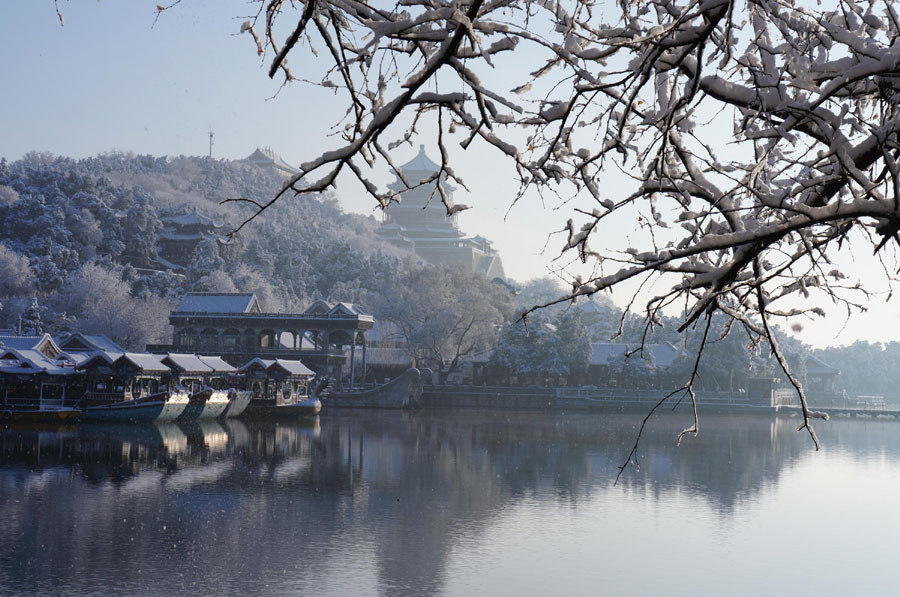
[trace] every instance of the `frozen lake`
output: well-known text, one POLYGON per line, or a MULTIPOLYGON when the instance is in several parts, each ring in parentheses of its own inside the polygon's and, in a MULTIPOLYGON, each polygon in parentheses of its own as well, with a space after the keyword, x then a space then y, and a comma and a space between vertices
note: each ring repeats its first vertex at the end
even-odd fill
POLYGON ((278 423, 235 422, 155 427, 76 426, 69 430, 6 429, 0 432, 0 595, 192 594, 437 595, 824 595, 893 593, 895 549, 900 530, 900 422, 892 420, 841 420, 816 423, 824 449, 816 453, 807 435, 795 432, 797 420, 764 416, 702 416, 702 433, 675 448, 675 436, 688 420, 665 415, 645 433, 638 469, 629 468, 616 487, 611 483, 633 440, 638 417, 596 414, 549 415, 500 412, 365 412, 324 415, 314 422, 278 423))

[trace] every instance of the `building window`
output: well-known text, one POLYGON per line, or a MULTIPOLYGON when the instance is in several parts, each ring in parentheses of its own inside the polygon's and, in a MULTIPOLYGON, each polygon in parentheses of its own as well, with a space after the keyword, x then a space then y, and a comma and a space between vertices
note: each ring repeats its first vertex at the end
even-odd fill
POLYGON ((199 349, 202 351, 214 351, 218 350, 218 334, 217 330, 208 327, 201 332, 199 340, 199 349))
POLYGON ((238 349, 240 342, 240 331, 236 329, 226 329, 223 334, 222 339, 222 346, 225 351, 238 349))
POLYGON ((176 344, 179 350, 187 352, 193 352, 197 349, 199 342, 198 336, 195 330, 191 328, 185 328, 180 330, 176 344))

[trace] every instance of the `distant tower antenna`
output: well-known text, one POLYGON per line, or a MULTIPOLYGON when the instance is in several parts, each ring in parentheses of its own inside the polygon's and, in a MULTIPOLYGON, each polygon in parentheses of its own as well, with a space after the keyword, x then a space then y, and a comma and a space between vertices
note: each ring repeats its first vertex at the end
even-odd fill
POLYGON ((213 142, 214 132, 213 132, 210 127, 210 130, 208 134, 209 138, 209 157, 212 158, 212 154, 213 142))

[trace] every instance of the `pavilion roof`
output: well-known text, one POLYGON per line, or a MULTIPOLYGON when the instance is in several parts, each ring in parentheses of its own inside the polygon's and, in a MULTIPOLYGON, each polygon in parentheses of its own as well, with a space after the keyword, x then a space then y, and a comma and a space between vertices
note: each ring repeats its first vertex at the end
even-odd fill
POLYGON ((232 313, 248 313, 259 310, 258 299, 254 293, 213 293, 191 292, 185 295, 174 312, 232 313))

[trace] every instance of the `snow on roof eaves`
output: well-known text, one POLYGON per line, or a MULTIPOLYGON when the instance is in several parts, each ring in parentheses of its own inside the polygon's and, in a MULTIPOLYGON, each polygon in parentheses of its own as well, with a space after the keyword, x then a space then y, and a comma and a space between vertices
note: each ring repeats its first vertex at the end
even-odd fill
POLYGON ((275 359, 275 365, 273 365, 281 368, 292 375, 314 375, 314 372, 308 368, 300 361, 280 359, 275 359))
POLYGON ((408 172, 419 172, 432 173, 437 172, 441 167, 430 159, 425 152, 425 146, 420 144, 420 150, 416 157, 399 168, 405 174, 408 172))
POLYGON ((54 361, 49 359, 44 355, 38 351, 29 349, 16 349, 7 347, 3 352, 12 352, 17 358, 18 363, 12 363, 0 366, 0 371, 7 373, 17 373, 32 374, 38 372, 44 372, 53 375, 66 375, 74 373, 74 369, 69 367, 62 367, 54 361), (22 363, 27 363, 28 367, 22 367, 22 363))
POLYGON ((256 299, 255 293, 187 293, 182 299, 175 312, 238 313, 249 313, 256 299))
POLYGON ((254 365, 257 365, 261 367, 266 370, 275 363, 275 360, 265 359, 260 358, 256 357, 239 368, 238 369, 239 372, 243 372, 249 369, 254 365))
POLYGON ((184 373, 209 373, 213 371, 212 367, 202 361, 200 358, 193 354, 176 354, 170 353, 161 361, 167 365, 171 364, 174 368, 179 370, 184 373))
POLYGON ((226 362, 220 356, 204 356, 198 355, 198 358, 205 364, 218 373, 227 373, 236 371, 235 367, 226 362))
MULTIPOLYGON (((590 365, 608 365, 612 361, 623 357, 626 351, 638 350, 638 346, 622 344, 594 342, 591 346, 591 352, 590 365)), ((644 358, 651 356, 655 365, 662 368, 670 366, 677 357, 678 353, 675 348, 667 344, 646 344, 644 348, 644 358)), ((631 358, 641 358, 640 350, 631 358)))
POLYGON ((147 353, 130 353, 126 352, 118 361, 124 359, 128 361, 143 371, 160 372, 168 372, 169 368, 163 363, 158 356, 147 353))

